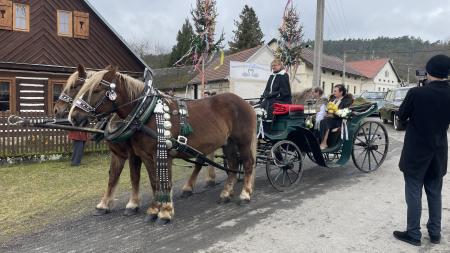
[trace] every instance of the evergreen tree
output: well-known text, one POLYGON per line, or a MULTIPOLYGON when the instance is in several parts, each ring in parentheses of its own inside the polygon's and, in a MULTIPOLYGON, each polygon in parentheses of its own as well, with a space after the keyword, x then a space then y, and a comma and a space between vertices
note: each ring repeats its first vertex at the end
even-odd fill
POLYGON ((290 77, 294 79, 299 64, 301 60, 300 58, 303 46, 302 47, 303 33, 303 26, 300 24, 299 15, 295 8, 293 6, 291 1, 291 5, 286 6, 285 12, 283 17, 283 21, 282 25, 279 29, 280 37, 278 41, 279 46, 278 48, 277 55, 285 65, 286 69, 290 71, 290 77))
POLYGON ((259 21, 253 8, 245 5, 239 17, 241 21, 234 21, 237 29, 233 31, 234 35, 234 40, 229 42, 230 50, 232 52, 236 52, 245 49, 252 48, 263 43, 263 34, 261 30, 259 21))
POLYGON ((193 28, 188 19, 186 18, 184 23, 181 28, 178 32, 177 37, 177 43, 172 49, 170 56, 169 66, 173 66, 176 62, 178 64, 176 65, 192 64, 192 59, 189 57, 183 57, 188 53, 192 46, 192 41, 195 35, 193 28))

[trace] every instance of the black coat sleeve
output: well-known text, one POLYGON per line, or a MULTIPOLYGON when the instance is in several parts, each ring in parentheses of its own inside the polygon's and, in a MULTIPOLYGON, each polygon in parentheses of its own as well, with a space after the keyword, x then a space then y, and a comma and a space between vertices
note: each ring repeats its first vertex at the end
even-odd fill
POLYGON ((410 118, 414 110, 413 101, 414 103, 414 91, 415 89, 413 88, 408 91, 406 96, 403 101, 396 115, 399 117, 400 121, 405 121, 409 119, 407 118, 410 118))
POLYGON ((286 74, 282 76, 281 76, 279 85, 279 93, 278 97, 283 100, 291 97, 291 92, 289 80, 289 76, 290 75, 286 74))

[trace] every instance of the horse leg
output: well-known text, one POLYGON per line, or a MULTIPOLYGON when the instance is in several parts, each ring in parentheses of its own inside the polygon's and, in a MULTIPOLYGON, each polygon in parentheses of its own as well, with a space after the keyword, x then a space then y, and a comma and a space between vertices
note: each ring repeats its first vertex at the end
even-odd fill
POLYGON ((117 155, 112 152, 109 174, 109 178, 107 190, 104 195, 100 202, 96 207, 96 211, 94 215, 98 216, 103 215, 109 213, 117 184, 124 166, 126 160, 121 158, 117 155))
MULTIPOLYGON (((215 168, 210 165, 207 167, 206 180, 206 187, 215 187, 216 183, 215 182, 216 176, 215 172, 215 168)), ((213 152, 207 156, 207 158, 214 161, 215 157, 215 153, 213 152)))
MULTIPOLYGON (((234 190, 234 186, 237 180, 236 173, 228 172, 228 176, 223 189, 220 195, 219 203, 228 203, 231 199, 232 194, 233 196, 234 190)), ((229 169, 236 170, 238 169, 238 164, 237 149, 235 144, 229 140, 227 144, 223 147, 223 151, 225 158, 226 158, 229 169)))
POLYGON ((240 156, 243 163, 244 173, 244 181, 242 190, 240 196, 240 202, 247 203, 250 201, 251 195, 253 193, 255 174, 256 152, 256 144, 257 146, 256 134, 247 145, 239 146, 240 156))
POLYGON ((160 210, 158 214, 159 223, 162 225, 170 223, 170 222, 173 218, 175 213, 174 210, 173 196, 172 187, 173 186, 172 181, 172 164, 173 158, 169 157, 167 160, 167 165, 169 181, 169 189, 167 189, 170 193, 168 202, 162 202, 161 205, 160 210))
POLYGON ((146 222, 152 222, 156 221, 160 209, 161 203, 156 200, 155 195, 157 189, 156 168, 153 157, 150 159, 144 159, 142 160, 144 163, 146 167, 148 174, 150 183, 152 190, 153 198, 151 202, 149 207, 146 212, 147 215, 145 219, 146 222))
POLYGON ((190 177, 187 182, 186 182, 182 188, 182 192, 181 196, 182 198, 186 198, 192 196, 193 194, 193 188, 195 184, 200 171, 202 167, 201 165, 197 164, 196 163, 193 171, 190 177))
POLYGON ((126 208, 124 214, 126 216, 136 215, 139 208, 140 201, 139 196, 139 190, 140 174, 142 162, 140 158, 133 153, 135 152, 130 151, 129 156, 130 177, 132 188, 132 192, 130 196, 130 198, 126 206, 126 208))

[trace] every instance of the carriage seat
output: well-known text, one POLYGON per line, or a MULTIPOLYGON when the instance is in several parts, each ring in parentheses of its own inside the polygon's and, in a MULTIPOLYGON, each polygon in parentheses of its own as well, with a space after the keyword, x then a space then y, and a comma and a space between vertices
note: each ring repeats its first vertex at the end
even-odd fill
POLYGON ((296 104, 286 104, 274 103, 273 106, 273 115, 283 115, 287 114, 292 115, 303 114, 304 112, 304 105, 296 104))

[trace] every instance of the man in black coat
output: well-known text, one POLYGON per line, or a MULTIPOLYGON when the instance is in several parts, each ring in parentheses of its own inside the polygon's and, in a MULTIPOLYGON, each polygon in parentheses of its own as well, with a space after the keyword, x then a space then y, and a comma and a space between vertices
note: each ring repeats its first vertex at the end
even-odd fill
POLYGON ((408 120, 404 143, 399 165, 400 169, 404 174, 405 186, 405 197, 407 205, 407 231, 394 231, 395 238, 417 246, 421 246, 421 238, 420 225, 422 188, 425 188, 428 202, 429 216, 427 227, 431 243, 440 243, 442 203, 441 195, 443 178, 447 171, 448 149, 447 133, 450 122, 450 85, 447 79, 450 71, 450 58, 443 55, 438 55, 431 58, 426 65, 428 85, 420 87, 416 87, 409 90, 397 114, 399 120, 404 121, 408 120))
POLYGON ((291 104, 292 102, 291 88, 290 87, 289 76, 283 68, 282 62, 278 58, 272 61, 271 65, 273 73, 270 76, 263 94, 261 98, 262 98, 261 108, 265 109, 270 119, 272 117, 273 105, 274 103, 291 104))

